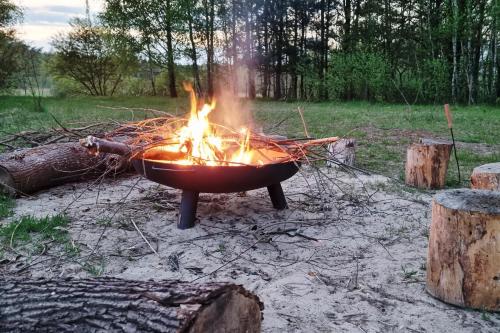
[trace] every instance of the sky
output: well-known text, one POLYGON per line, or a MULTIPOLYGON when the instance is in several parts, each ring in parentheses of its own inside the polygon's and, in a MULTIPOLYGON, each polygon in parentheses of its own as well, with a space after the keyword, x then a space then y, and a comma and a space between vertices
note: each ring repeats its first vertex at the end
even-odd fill
MULTIPOLYGON (((50 42, 52 37, 58 33, 68 31, 70 28, 68 21, 74 17, 85 17, 85 0, 12 0, 23 10, 23 21, 16 26, 19 38, 27 42, 30 46, 42 48, 45 52, 51 50, 50 42)), ((89 0, 89 6, 92 14, 99 12, 103 6, 103 0, 89 0)))

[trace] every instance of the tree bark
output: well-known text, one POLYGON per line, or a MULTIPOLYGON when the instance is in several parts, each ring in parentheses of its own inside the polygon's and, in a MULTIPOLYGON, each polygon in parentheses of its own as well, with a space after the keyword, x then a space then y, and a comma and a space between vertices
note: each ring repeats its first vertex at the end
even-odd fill
POLYGON ((175 70, 174 55, 172 35, 172 26, 171 9, 171 5, 170 0, 167 0, 166 3, 167 9, 166 7, 167 13, 166 27, 167 39, 167 66, 169 82, 169 93, 171 98, 175 98, 178 97, 176 86, 175 70))
POLYGON ((329 167, 335 166, 340 164, 341 165, 353 166, 355 162, 355 154, 356 140, 352 138, 348 138, 344 139, 340 139, 339 141, 329 144, 328 147, 329 157, 333 160, 328 160, 325 164, 329 167))
POLYGON ((500 205, 500 192, 479 190, 460 189, 441 192, 435 196, 432 208, 432 221, 430 232, 427 266, 427 290, 433 296, 451 304, 485 310, 500 311, 500 272, 498 263, 500 263, 500 205))
POLYGON ((107 168, 112 168, 113 174, 131 168, 127 158, 112 156, 105 154, 91 155, 86 148, 81 147, 79 143, 58 143, 38 147, 20 150, 0 155, 0 190, 11 195, 23 195, 70 182, 96 178, 103 175, 107 168))
POLYGON ((193 73, 194 79, 194 87, 197 94, 201 95, 202 90, 201 81, 199 73, 199 69, 197 61, 197 57, 196 44, 194 39, 193 24, 192 5, 194 8, 194 1, 189 3, 187 16, 188 16, 189 37, 191 46, 191 50, 190 54, 191 54, 193 73))
POLYGON ((407 158, 405 170, 405 181, 407 185, 423 188, 430 188, 434 189, 443 188, 445 184, 447 170, 452 147, 452 143, 426 139, 421 139, 419 143, 412 144, 407 151, 407 158))
MULTIPOLYGON (((474 168, 471 178, 471 189, 480 189, 489 190, 500 191, 500 163, 491 163, 474 168)), ((500 205, 500 202, 497 204, 500 205)))
POLYGON ((38 280, 12 279, 4 281, 0 286, 0 326, 3 332, 260 332, 263 305, 258 297, 237 285, 225 283, 213 283, 197 284, 175 281, 130 281, 114 278, 93 279, 38 280))

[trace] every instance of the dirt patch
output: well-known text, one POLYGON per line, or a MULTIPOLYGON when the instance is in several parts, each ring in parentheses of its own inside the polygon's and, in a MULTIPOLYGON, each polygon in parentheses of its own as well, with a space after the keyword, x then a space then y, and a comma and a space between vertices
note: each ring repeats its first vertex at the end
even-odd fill
POLYGON ((51 277, 102 275, 134 279, 178 279, 190 281, 229 281, 241 284, 258 295, 265 304, 263 327, 265 332, 328 332, 332 331, 353 332, 444 332, 498 332, 500 316, 456 308, 435 300, 425 292, 425 267, 430 210, 431 193, 412 192, 382 176, 354 176, 331 169, 306 170, 283 184, 290 208, 284 211, 274 211, 265 190, 250 191, 244 194, 201 194, 198 212, 199 221, 195 228, 183 231, 176 229, 180 192, 137 177, 125 178, 96 185, 84 183, 59 187, 31 197, 17 200, 14 218, 27 214, 42 216, 65 211, 71 219, 70 235, 80 250, 79 256, 70 258, 55 246, 36 258, 24 258, 8 253, 0 265, 1 273, 51 277), (139 230, 149 243, 144 242, 139 230))

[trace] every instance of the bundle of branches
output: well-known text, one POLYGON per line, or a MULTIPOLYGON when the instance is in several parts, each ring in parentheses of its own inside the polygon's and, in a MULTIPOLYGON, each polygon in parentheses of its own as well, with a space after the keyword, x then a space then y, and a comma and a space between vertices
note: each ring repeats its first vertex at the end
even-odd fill
POLYGON ((229 158, 239 151, 258 152, 262 160, 267 164, 301 160, 315 161, 327 159, 325 146, 338 140, 338 136, 319 139, 307 138, 290 139, 280 135, 267 135, 250 128, 245 128, 238 130, 219 124, 209 123, 202 130, 200 137, 194 137, 186 129, 193 125, 185 118, 169 116, 149 119, 143 121, 127 124, 110 133, 103 139, 91 136, 79 141, 82 145, 96 154, 101 153, 109 153, 136 158, 143 158, 184 163, 189 160, 193 164, 206 164, 227 165, 232 164, 253 165, 255 161, 247 162, 236 162, 229 158), (207 149, 213 151, 213 159, 207 159, 197 155, 202 155, 196 145, 204 145, 203 149, 207 149), (117 142, 113 138, 126 136, 128 140, 117 142))

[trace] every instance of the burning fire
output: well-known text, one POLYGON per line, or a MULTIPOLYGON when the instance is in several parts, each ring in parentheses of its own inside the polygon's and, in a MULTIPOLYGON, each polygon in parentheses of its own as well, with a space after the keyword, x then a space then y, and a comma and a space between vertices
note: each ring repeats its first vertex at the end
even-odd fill
POLYGON ((179 128, 169 138, 170 143, 153 147, 146 152, 145 158, 185 165, 231 166, 250 165, 262 165, 287 156, 288 154, 268 149, 256 149, 251 147, 251 130, 243 126, 237 131, 232 131, 222 126, 213 124, 209 120, 208 116, 215 109, 216 103, 214 99, 211 104, 204 104, 199 110, 196 96, 191 85, 185 85, 185 89, 190 93, 190 114, 186 125, 179 128))

